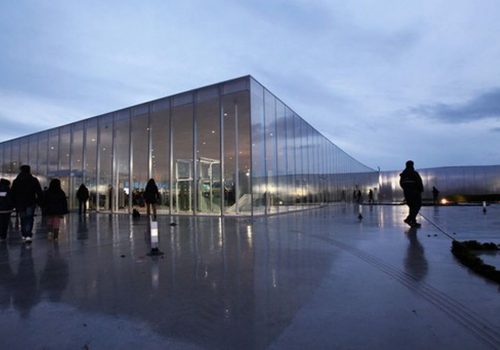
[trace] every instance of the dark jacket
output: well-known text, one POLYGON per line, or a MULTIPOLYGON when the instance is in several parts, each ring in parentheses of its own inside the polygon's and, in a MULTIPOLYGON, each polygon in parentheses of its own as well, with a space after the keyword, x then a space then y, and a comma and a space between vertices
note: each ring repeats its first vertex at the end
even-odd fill
POLYGON ((422 180, 418 172, 411 168, 406 168, 400 175, 400 186, 402 187, 406 199, 413 198, 420 198, 423 191, 423 185, 422 180))
POLYGON ((147 204, 155 204, 158 202, 159 196, 159 192, 158 188, 154 182, 150 181, 149 181, 146 186, 144 194, 143 192, 143 197, 147 204))
POLYGON ((83 186, 80 186, 76 194, 77 199, 80 201, 85 202, 89 199, 89 191, 87 187, 82 185, 83 186))
POLYGON ((47 215, 63 215, 68 213, 68 206, 66 196, 63 190, 59 189, 55 190, 49 188, 45 193, 44 204, 47 215))
POLYGON ((5 179, 1 179, 3 180, 0 180, 0 214, 1 212, 6 213, 4 212, 12 211, 13 207, 13 203, 10 189, 9 182, 5 181, 5 179))
POLYGON ((39 182, 37 178, 33 176, 29 173, 25 173, 21 172, 16 178, 13 182, 11 193, 13 200, 14 206, 18 211, 22 211, 31 206, 36 206, 34 205, 39 204, 42 198, 42 190, 39 182))

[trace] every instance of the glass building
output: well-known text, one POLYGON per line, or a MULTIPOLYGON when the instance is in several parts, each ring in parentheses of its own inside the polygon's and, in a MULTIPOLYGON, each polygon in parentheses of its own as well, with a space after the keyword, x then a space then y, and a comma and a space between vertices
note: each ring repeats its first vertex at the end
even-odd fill
POLYGON ((1 176, 12 180, 17 174, 20 165, 29 164, 43 186, 47 186, 51 178, 60 178, 72 209, 77 207, 75 193, 82 182, 87 186, 91 194, 89 209, 104 212, 119 212, 130 213, 133 209, 144 210, 143 191, 149 178, 154 178, 161 193, 160 214, 213 215, 266 215, 305 209, 336 201, 349 200, 354 188, 365 189, 377 187, 378 173, 354 159, 331 142, 249 75, 240 78, 181 93, 1 143, 0 148, 1 176))

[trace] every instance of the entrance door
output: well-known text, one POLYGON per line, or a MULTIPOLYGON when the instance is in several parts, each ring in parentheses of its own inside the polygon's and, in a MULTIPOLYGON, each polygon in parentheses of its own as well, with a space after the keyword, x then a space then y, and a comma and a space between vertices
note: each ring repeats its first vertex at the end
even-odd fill
POLYGON ((184 159, 177 159, 175 162, 175 170, 173 187, 174 195, 174 199, 173 208, 176 213, 192 213, 193 205, 193 195, 192 186, 193 182, 192 165, 192 161, 184 159))
POLYGON ((197 162, 198 168, 198 189, 197 193, 198 197, 198 205, 197 212, 208 214, 220 214, 221 210, 220 208, 221 198, 220 173, 220 161, 218 160, 207 158, 199 158, 197 162))

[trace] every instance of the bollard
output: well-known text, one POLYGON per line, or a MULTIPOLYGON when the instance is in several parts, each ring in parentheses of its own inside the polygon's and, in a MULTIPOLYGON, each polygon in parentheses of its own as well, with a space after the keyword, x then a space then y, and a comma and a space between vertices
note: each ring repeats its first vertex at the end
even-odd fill
POLYGON ((362 204, 359 204, 358 213, 358 219, 361 220, 362 220, 363 216, 362 215, 362 204))
POLYGON ((483 207, 483 213, 486 214, 486 210, 487 212, 486 207, 486 201, 483 201, 482 205, 483 207))
POLYGON ((152 221, 151 219, 150 224, 150 232, 151 250, 149 254, 147 255, 154 256, 163 255, 163 253, 159 250, 158 245, 159 241, 158 234, 158 222, 156 221, 152 221))

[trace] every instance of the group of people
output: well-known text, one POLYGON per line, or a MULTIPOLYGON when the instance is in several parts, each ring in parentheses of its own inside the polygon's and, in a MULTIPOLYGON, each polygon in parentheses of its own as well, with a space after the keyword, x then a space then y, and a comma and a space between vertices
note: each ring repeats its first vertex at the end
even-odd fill
POLYGON ((47 224, 49 233, 54 240, 58 239, 60 220, 62 216, 68 213, 68 208, 66 195, 62 189, 60 179, 51 179, 48 189, 43 191, 37 178, 33 176, 29 165, 21 165, 20 172, 11 185, 9 180, 5 179, 0 179, 0 240, 6 239, 10 221, 10 216, 14 209, 20 220, 21 235, 23 240, 27 243, 31 243, 35 211, 37 205, 43 207, 44 213, 47 217, 47 224))

